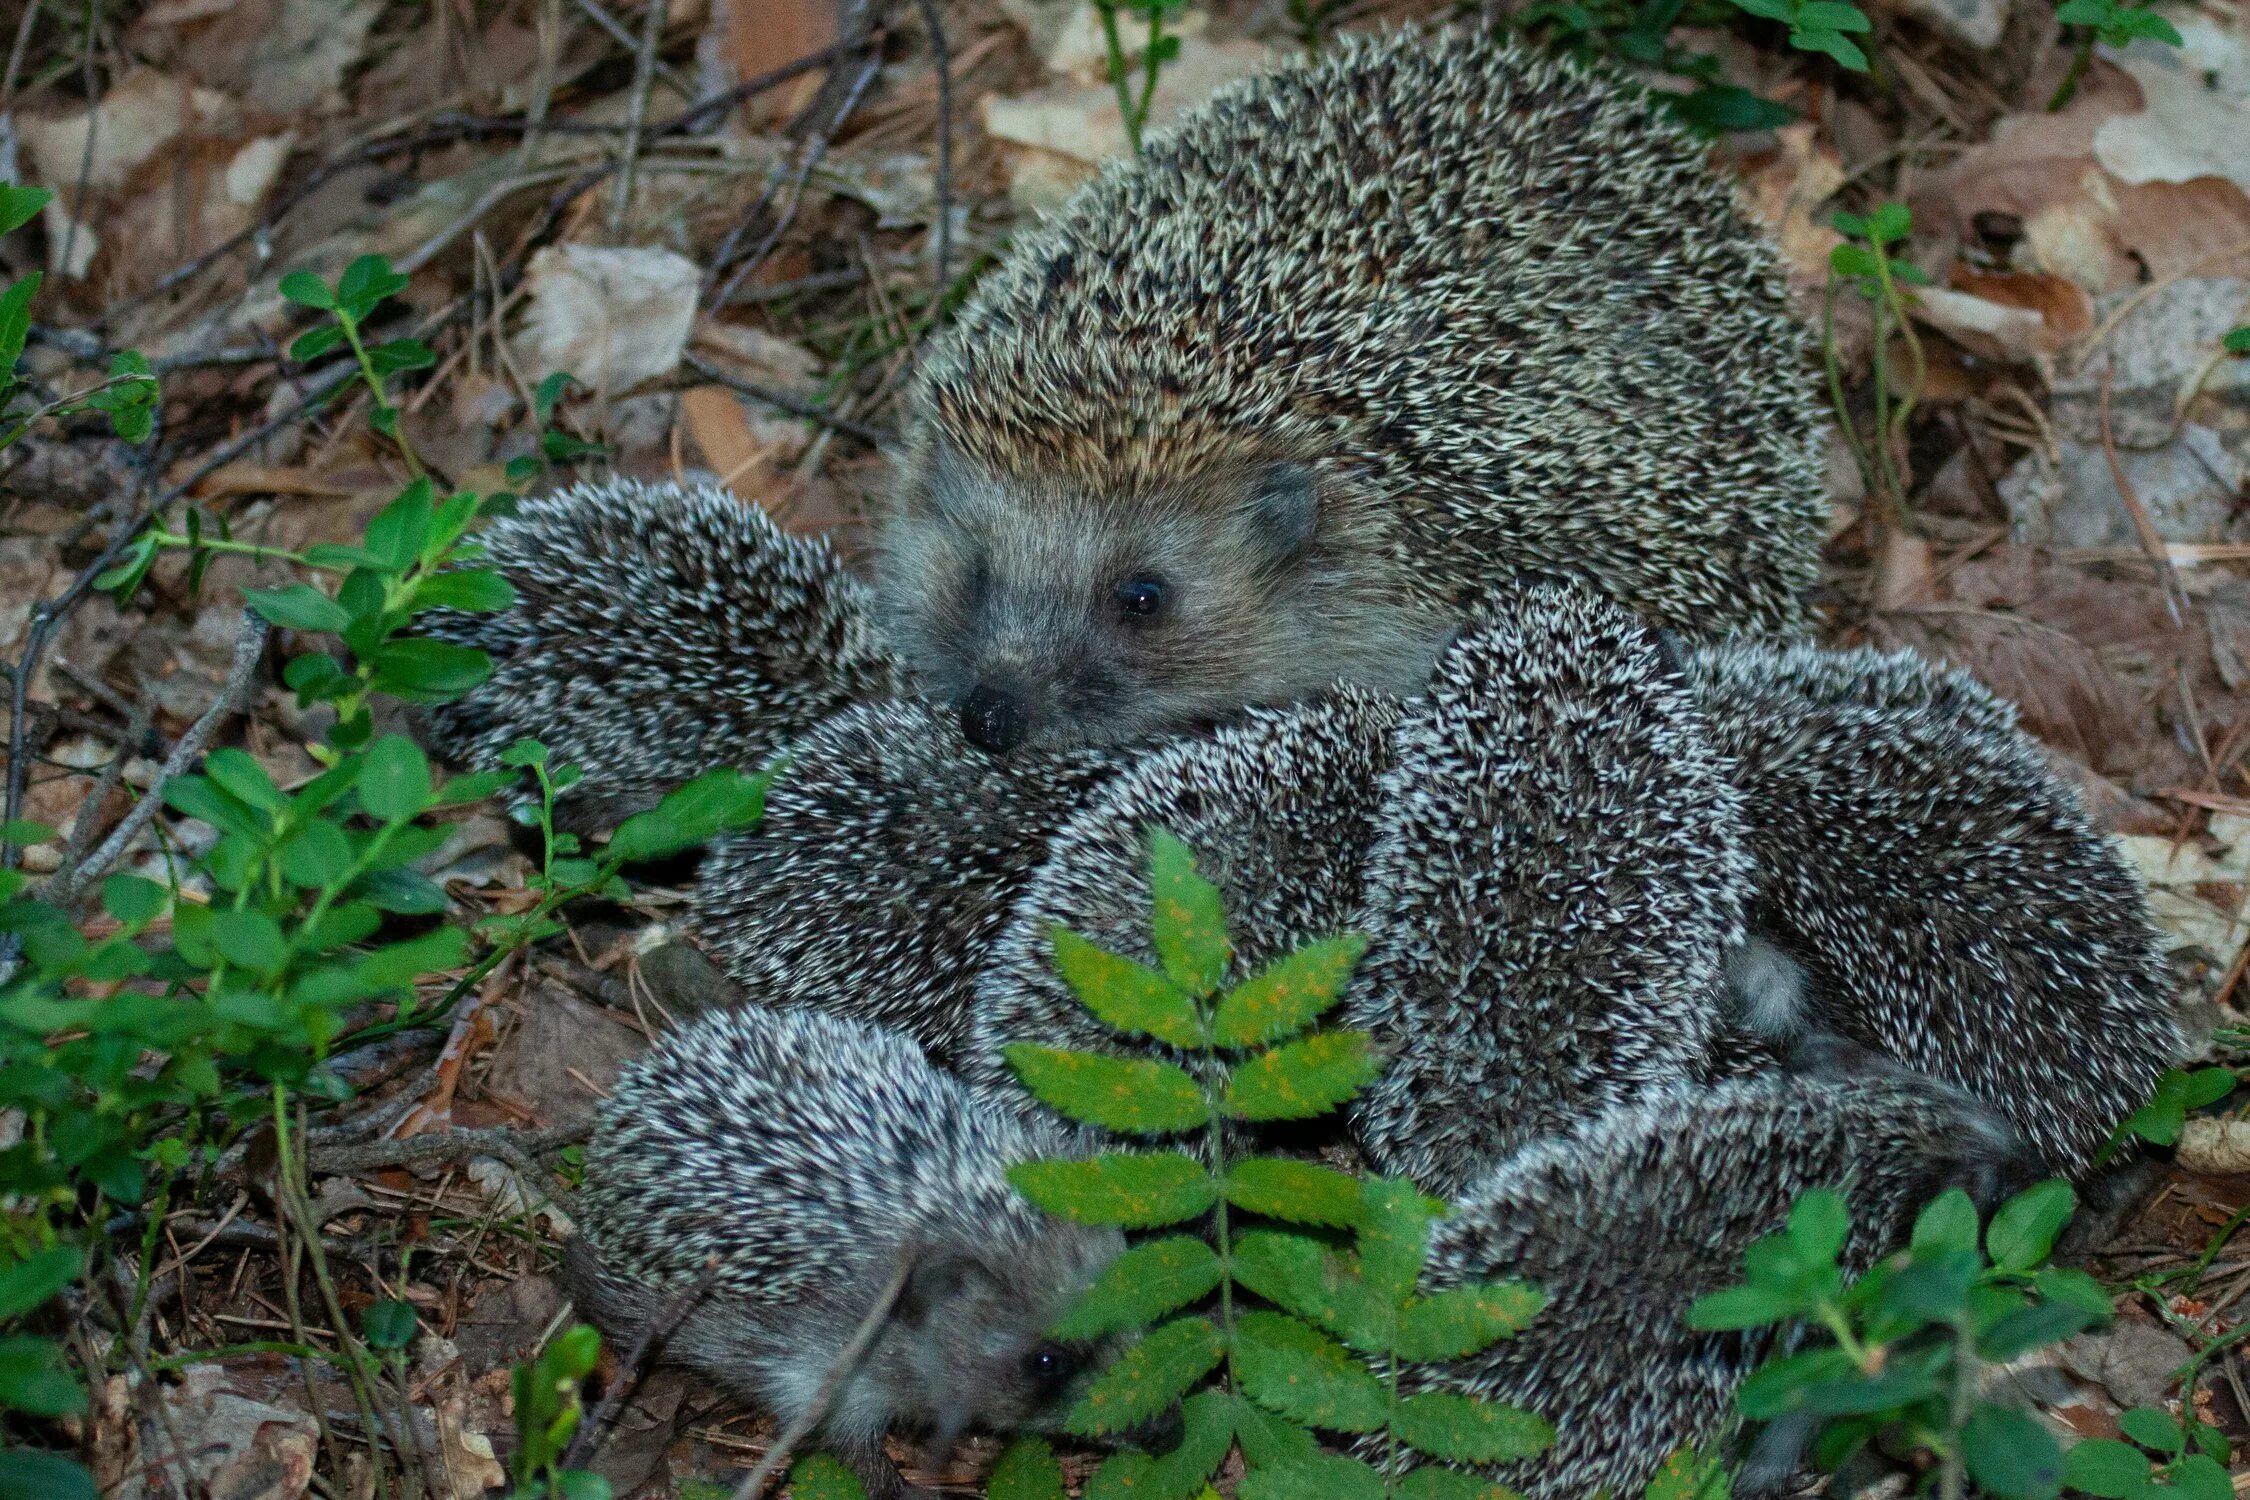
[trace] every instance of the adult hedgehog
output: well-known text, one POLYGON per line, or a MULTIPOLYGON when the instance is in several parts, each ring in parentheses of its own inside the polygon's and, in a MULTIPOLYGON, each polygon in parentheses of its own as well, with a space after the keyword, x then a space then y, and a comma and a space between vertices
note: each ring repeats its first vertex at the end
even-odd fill
POLYGON ((879 589, 893 643, 981 746, 1115 741, 1304 696, 1341 679, 1400 693, 1418 687, 1452 626, 1489 586, 1515 572, 1581 575, 1657 623, 1704 635, 1795 627, 1815 568, 1821 497, 1803 332, 1788 311, 1774 256, 1705 165, 1698 143, 1621 86, 1476 36, 1403 34, 1343 42, 1327 60, 1236 84, 1086 188, 985 280, 919 378, 903 472, 884 523, 879 589))

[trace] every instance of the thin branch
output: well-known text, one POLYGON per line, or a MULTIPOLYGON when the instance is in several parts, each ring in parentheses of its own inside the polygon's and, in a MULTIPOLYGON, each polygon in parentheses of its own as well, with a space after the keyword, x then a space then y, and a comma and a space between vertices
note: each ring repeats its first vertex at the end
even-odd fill
POLYGON ((811 1401, 800 1415, 783 1431, 735 1492, 732 1500, 756 1500, 795 1447, 821 1422, 843 1381, 859 1363, 889 1317, 912 1271, 912 1256, 902 1252, 889 1281, 844 1348, 831 1363, 811 1401))
POLYGON ((945 298, 950 284, 949 271, 952 206, 952 134, 953 124, 951 67, 948 42, 936 0, 917 0, 918 8, 929 33, 937 82, 939 126, 935 189, 936 224, 935 257, 935 290, 932 321, 933 329, 943 323, 945 298))
POLYGON ((628 128, 609 225, 614 236, 623 232, 632 201, 649 94, 667 14, 666 0, 647 0, 644 25, 636 55, 635 77, 629 104, 628 128))
POLYGON ((884 448, 888 440, 886 434, 871 426, 829 411, 824 408, 783 392, 735 377, 691 353, 683 354, 683 363, 703 378, 726 387, 748 398, 853 437, 877 449, 884 448))
POLYGON ((191 770, 220 725, 244 705, 268 638, 269 623, 255 613, 245 610, 229 673, 216 700, 177 742, 151 786, 96 851, 81 864, 50 879, 42 889, 42 900, 68 912, 88 887, 121 859, 161 806, 164 785, 191 770))
POLYGON ((563 1471, 580 1467, 597 1452, 620 1408, 642 1379, 652 1352, 668 1339, 712 1290, 721 1268, 717 1256, 709 1256, 696 1280, 678 1293, 642 1329, 625 1356, 621 1368, 591 1415, 582 1422, 558 1465, 563 1471))
POLYGON ((335 1145, 311 1144, 308 1156, 308 1168, 322 1173, 341 1174, 427 1161, 452 1160, 481 1155, 497 1157, 534 1174, 544 1171, 535 1157, 583 1140, 591 1131, 591 1120, 530 1132, 507 1128, 445 1130, 399 1139, 335 1145))
POLYGON ((2101 445, 2116 489, 2126 510, 2142 548, 2154 564, 2158 585, 2174 629, 2185 628, 2181 605, 2184 591, 2173 568, 2165 541, 2122 467, 2112 431, 2110 411, 2114 358, 2104 363, 2100 386, 2099 413, 2101 445))
POLYGON ((790 180, 788 206, 775 216, 774 224, 751 251, 738 257, 737 247, 751 225, 772 201, 780 185, 778 176, 727 235, 714 255, 708 280, 714 281, 731 267, 735 270, 708 304, 712 311, 725 307, 744 280, 758 269, 793 221, 807 181, 832 144, 835 135, 849 119, 880 68, 880 52, 870 52, 822 123, 802 144, 798 169, 790 180))

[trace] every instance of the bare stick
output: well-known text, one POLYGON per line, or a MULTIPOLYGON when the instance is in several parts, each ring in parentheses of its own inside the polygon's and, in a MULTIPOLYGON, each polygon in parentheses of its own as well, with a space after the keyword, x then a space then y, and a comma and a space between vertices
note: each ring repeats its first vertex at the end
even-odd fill
POLYGON ((395 1140, 380 1140, 357 1144, 311 1145, 308 1168, 325 1173, 345 1173, 433 1160, 449 1160, 478 1155, 496 1156, 534 1175, 543 1171, 535 1156, 583 1140, 591 1130, 591 1120, 532 1132, 506 1128, 442 1130, 395 1140))
POLYGON ((912 1270, 912 1253, 902 1253, 886 1286, 849 1341, 828 1368, 810 1404, 771 1445, 765 1455, 737 1489, 731 1500, 758 1500, 767 1482, 781 1469, 792 1449, 820 1423, 845 1378, 865 1355, 895 1305, 912 1270))
POLYGON ((563 1471, 579 1467, 598 1450, 625 1399, 639 1386, 652 1351, 667 1341, 714 1287, 721 1266, 715 1254, 706 1258, 705 1265, 695 1281, 679 1292, 645 1325, 624 1358, 620 1371, 589 1418, 581 1424, 558 1465, 563 1471))
MULTIPOLYGON (((823 123, 804 143, 798 168, 790 182, 788 206, 776 215, 774 224, 755 247, 744 256, 708 306, 714 311, 726 306, 743 281, 761 265, 793 221, 806 181, 825 155, 836 134, 848 120, 880 68, 880 52, 872 52, 842 90, 840 98, 823 123)), ((729 233, 712 260, 712 281, 736 263, 736 248, 754 220, 773 198, 778 182, 769 188, 729 233)))
POLYGON ((868 425, 832 412, 783 392, 736 377, 692 354, 685 354, 682 361, 703 378, 725 386, 750 399, 849 435, 875 448, 882 449, 887 441, 885 434, 868 425))
POLYGON ((610 225, 613 236, 623 232, 634 193, 638 160, 649 94, 667 15, 667 0, 647 0, 644 24, 636 55, 635 77, 629 104, 628 133, 623 145, 623 157, 611 210, 610 225))
POLYGON ((949 282, 950 237, 952 202, 952 106, 949 47, 936 0, 916 0, 930 38, 937 83, 939 126, 935 188, 936 228, 935 263, 935 290, 931 325, 933 329, 942 323, 949 282))
POLYGON ((76 869, 83 865, 98 830, 101 811, 121 782, 125 767, 135 756, 135 748, 147 735, 154 711, 154 696, 145 696, 140 703, 133 705, 127 727, 118 742, 115 754, 104 768, 93 790, 82 803, 62 859, 62 867, 76 869))

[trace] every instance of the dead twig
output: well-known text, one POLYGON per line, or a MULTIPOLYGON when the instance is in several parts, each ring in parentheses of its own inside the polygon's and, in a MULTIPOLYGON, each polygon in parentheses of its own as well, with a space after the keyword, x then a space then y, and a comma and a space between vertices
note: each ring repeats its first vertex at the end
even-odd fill
POLYGON ((641 1330, 624 1357, 618 1373, 591 1414, 582 1422, 558 1466, 565 1470, 582 1467, 599 1448, 622 1405, 643 1378, 652 1352, 664 1344, 711 1291, 721 1269, 716 1255, 709 1256, 696 1280, 671 1298, 641 1330))
POLYGON ((938 109, 938 132, 935 186, 935 283, 931 322, 932 331, 942 326, 950 281, 949 268, 952 203, 952 120, 951 67, 948 42, 936 0, 915 0, 929 34, 937 85, 938 109))
MULTIPOLYGON (((636 52, 635 76, 628 109, 628 129, 623 145, 623 155, 610 217, 611 234, 622 235, 634 195, 636 174, 650 89, 652 84, 668 8, 665 0, 647 0, 642 34, 636 52)), ((581 4, 591 4, 591 0, 581 0, 581 4)))
POLYGON ((341 1174, 429 1161, 449 1161, 480 1155, 496 1157, 536 1176, 546 1170, 535 1158, 586 1139, 591 1130, 591 1120, 527 1132, 505 1127, 482 1129, 457 1128, 396 1139, 349 1144, 310 1144, 308 1163, 310 1170, 331 1174, 341 1174))
POLYGON ((2116 488, 2130 518, 2142 548, 2154 564, 2167 613, 2175 629, 2184 629, 2185 623, 2181 605, 2184 593, 2162 536, 2123 469, 2112 431, 2110 411, 2114 359, 2104 364, 2100 387, 2099 416, 2102 448, 2116 488))
MULTIPOLYGON (((730 229, 713 258, 707 284, 732 269, 732 273, 706 305, 711 312, 724 308, 740 285, 759 268, 793 221, 806 183, 880 69, 880 52, 871 50, 822 119, 822 124, 806 136, 800 146, 798 167, 789 182, 787 206, 774 215, 774 222, 751 251, 738 255, 738 246, 771 203, 781 184, 778 174, 744 216, 730 229)), ((864 27, 861 35, 872 35, 871 27, 864 27)), ((819 109, 818 99, 807 114, 819 109)))
POLYGON ((748 398, 853 437, 880 451, 888 442, 887 435, 875 428, 780 391, 745 380, 726 372, 691 353, 683 354, 683 363, 704 379, 722 385, 748 398))
POLYGON ((228 675, 216 700, 180 739, 159 770, 155 781, 97 850, 80 864, 48 880, 41 898, 64 911, 72 909, 88 887, 120 859, 162 806, 162 787, 190 770, 220 726, 243 705, 271 630, 267 622, 253 612, 245 611, 228 675))

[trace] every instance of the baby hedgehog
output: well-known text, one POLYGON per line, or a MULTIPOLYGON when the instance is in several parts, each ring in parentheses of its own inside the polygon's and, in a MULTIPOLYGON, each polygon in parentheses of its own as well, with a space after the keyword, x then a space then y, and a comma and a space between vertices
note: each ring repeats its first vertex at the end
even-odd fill
POLYGON ((1719 749, 1733 764, 1756 873, 1749 923, 1759 938, 1733 967, 1753 982, 1744 1019, 1777 1041, 1826 1032, 1964 1090, 2009 1118, 2052 1172, 2080 1176, 2121 1118, 2141 1104, 2180 1048, 2169 971, 2139 883, 2000 701, 1964 673, 1913 656, 1737 641, 1693 653, 1687 663, 1719 749))
POLYGON ((1546 582, 1520 588, 1446 652, 1426 693, 1406 704, 1366 866, 1361 928, 1372 942, 1344 1003, 1345 1023, 1374 1033, 1391 1053, 1387 1072, 1351 1106, 1359 1142, 1377 1166, 1445 1195, 1511 1148, 1656 1086, 1703 1073, 1725 1030, 1719 957, 1740 935, 1751 875, 1740 832, 1741 805, 1694 698, 1653 635, 1621 607, 1576 584, 1546 582))
POLYGON ((970 988, 1018 892, 1041 864, 1051 835, 1123 763, 1121 755, 1092 748, 992 757, 968 747, 953 716, 914 699, 857 705, 820 724, 787 748, 758 826, 715 842, 698 875, 693 922, 707 951, 762 1005, 821 1008, 907 1031, 942 1065, 955 1065, 968 1025, 970 988))
POLYGON ((923 1430, 944 1446, 969 1426, 1016 1429, 1056 1416, 1092 1351, 1055 1344, 1043 1332, 1123 1248, 1119 1233, 1046 1219, 1004 1180, 1011 1162, 1068 1153, 1061 1134, 982 1109, 901 1036, 822 1014, 746 1008, 702 1015, 626 1070, 604 1106, 587 1155, 587 1182, 564 1272, 575 1305, 604 1331, 627 1343, 709 1276, 711 1284, 666 1343, 667 1356, 756 1401, 786 1426, 806 1411, 830 1369, 903 1269, 903 1289, 820 1423, 817 1440, 853 1466, 872 1500, 898 1500, 911 1492, 884 1453, 883 1436, 896 1424, 923 1430))
POLYGON ((1704 162, 1704 147, 1618 84, 1475 35, 1346 38, 1323 59, 1232 86, 1081 191, 986 277, 918 379, 900 479, 881 526, 877 589, 893 644, 931 693, 959 705, 970 738, 987 748, 1127 739, 1321 691, 1337 677, 1402 695, 1417 687, 1463 608, 1503 576, 1527 570, 1579 575, 1666 625, 1697 633, 1798 626, 1824 512, 1803 331, 1787 308, 1775 257, 1704 162))
MULTIPOLYGON (((1543 1288, 1549 1301, 1523 1334, 1448 1366, 1409 1373, 1412 1383, 1525 1406, 1553 1422, 1556 1442, 1540 1459, 1495 1469, 1491 1477, 1531 1500, 1579 1500, 1605 1487, 1615 1496, 1638 1496, 1669 1452, 1717 1437, 1729 1424, 1734 1390, 1772 1348, 1766 1333, 1696 1333, 1683 1320, 1694 1298, 1741 1282, 1743 1250, 1784 1225, 1795 1198, 1816 1186, 1843 1192, 1854 1220, 1845 1258, 1854 1274, 1903 1241, 1918 1209, 1948 1187, 1961 1186, 1986 1205, 2033 1180, 2007 1127, 1957 1092, 1901 1072, 1850 1082, 1779 1076, 1659 1089, 1522 1148, 1472 1183, 1433 1230, 1425 1283, 1432 1290, 1512 1276, 1543 1288)), ((1797 1456, 1783 1443, 1753 1464, 1768 1481, 1786 1478, 1797 1456)))
POLYGON ((501 750, 527 736, 548 744, 552 765, 578 764, 585 780, 562 804, 575 828, 605 828, 653 803, 669 789, 717 766, 759 766, 778 745, 850 703, 893 693, 896 671, 871 622, 866 589, 822 542, 786 535, 759 509, 714 488, 607 480, 528 500, 482 535, 492 566, 517 590, 517 603, 494 615, 434 611, 427 629, 436 638, 484 650, 495 662, 492 676, 460 701, 428 709, 424 723, 434 747, 461 763, 490 765, 501 750))

